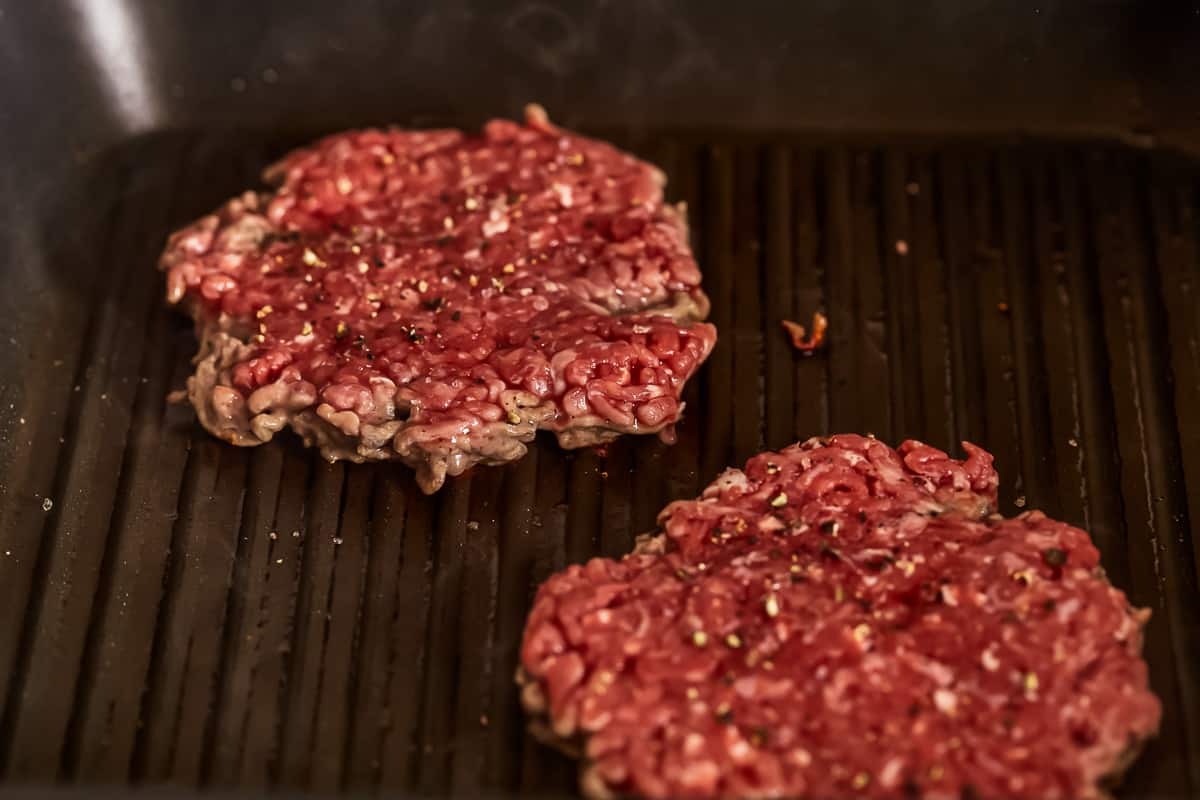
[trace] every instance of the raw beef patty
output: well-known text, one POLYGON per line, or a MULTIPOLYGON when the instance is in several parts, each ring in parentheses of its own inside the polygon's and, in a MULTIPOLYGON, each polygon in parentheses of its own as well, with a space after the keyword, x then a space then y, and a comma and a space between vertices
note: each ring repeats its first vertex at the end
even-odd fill
POLYGON ((1097 797, 1159 727, 1160 706, 1148 687, 1140 640, 1149 611, 1135 609, 1103 576, 1096 549, 1085 532, 1032 511, 1010 520, 993 513, 997 482, 990 455, 968 444, 963 462, 912 440, 895 450, 872 438, 845 434, 755 456, 743 470, 727 470, 697 500, 672 503, 659 516, 660 529, 620 561, 597 559, 554 575, 538 592, 525 632, 519 675, 523 702, 541 734, 581 755, 583 791, 592 796, 999 797, 1097 797))
POLYGON ((195 318, 201 346, 187 392, 203 425, 216 436, 236 445, 259 445, 289 426, 330 459, 377 460, 396 458, 413 466, 426 492, 477 463, 501 463, 521 457, 538 429, 552 430, 566 448, 600 443, 624 433, 670 433, 682 410, 681 389, 715 344, 715 328, 701 322, 709 308, 688 243, 684 209, 664 203, 660 170, 609 145, 556 129, 537 106, 529 108, 525 125, 496 119, 475 137, 456 130, 363 130, 334 135, 292 153, 266 172, 274 192, 247 192, 172 236, 161 259, 171 303, 183 303, 195 318))

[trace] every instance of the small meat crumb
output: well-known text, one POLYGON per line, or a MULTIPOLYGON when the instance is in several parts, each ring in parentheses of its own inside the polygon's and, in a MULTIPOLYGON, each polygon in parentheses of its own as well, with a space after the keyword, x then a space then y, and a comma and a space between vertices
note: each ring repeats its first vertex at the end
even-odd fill
POLYGON ((909 250, 908 243, 904 240, 897 240, 895 243, 895 249, 897 253, 902 256, 907 255, 909 250))
POLYGON ((810 354, 820 347, 824 342, 826 332, 828 325, 828 320, 821 312, 813 313, 812 332, 811 337, 806 338, 806 330, 804 326, 790 320, 782 320, 781 323, 791 340, 792 346, 797 350, 805 354, 810 354))

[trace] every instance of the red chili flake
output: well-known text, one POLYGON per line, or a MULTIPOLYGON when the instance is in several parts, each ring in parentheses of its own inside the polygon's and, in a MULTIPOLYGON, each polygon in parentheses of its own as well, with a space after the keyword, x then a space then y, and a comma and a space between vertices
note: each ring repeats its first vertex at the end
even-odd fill
POLYGON ((821 312, 815 312, 813 316, 812 331, 811 337, 806 338, 807 331, 804 326, 789 320, 782 320, 782 325, 789 336, 793 347, 802 353, 810 354, 820 347, 824 343, 825 335, 828 325, 828 320, 821 312))

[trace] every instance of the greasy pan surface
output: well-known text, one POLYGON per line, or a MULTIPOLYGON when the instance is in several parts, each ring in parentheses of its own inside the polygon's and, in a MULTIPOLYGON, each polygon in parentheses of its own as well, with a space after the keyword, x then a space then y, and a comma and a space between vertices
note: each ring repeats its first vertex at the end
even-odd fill
POLYGON ((249 451, 224 445, 200 430, 189 408, 164 403, 189 372, 191 324, 164 307, 162 278, 152 267, 167 233, 256 181, 259 168, 302 139, 251 134, 162 134, 136 140, 96 158, 62 189, 54 217, 7 235, 23 237, 19 251, 41 260, 53 315, 21 324, 0 359, 15 402, 0 415, 0 773, 9 783, 139 784, 445 794, 570 793, 575 766, 527 736, 512 679, 524 617, 537 583, 567 562, 626 552, 667 500, 693 495, 725 466, 807 436, 839 431, 871 432, 894 443, 910 435, 951 450, 967 438, 996 453, 1004 513, 1035 507, 1091 531, 1113 581, 1154 613, 1146 644, 1153 685, 1165 703, 1163 729, 1131 771, 1120 793, 1129 796, 1187 795, 1200 790, 1200 642, 1194 518, 1200 511, 1200 180, 1196 166, 1171 156, 1095 146, 921 141, 847 142, 661 132, 623 143, 668 171, 668 195, 686 201, 720 343, 685 395, 688 406, 677 446, 629 436, 601 452, 566 452, 544 438, 516 465, 476 470, 428 498, 401 465, 329 465, 287 438, 249 451), (830 317, 829 346, 811 359, 794 354, 778 321, 807 319, 817 309, 830 317))

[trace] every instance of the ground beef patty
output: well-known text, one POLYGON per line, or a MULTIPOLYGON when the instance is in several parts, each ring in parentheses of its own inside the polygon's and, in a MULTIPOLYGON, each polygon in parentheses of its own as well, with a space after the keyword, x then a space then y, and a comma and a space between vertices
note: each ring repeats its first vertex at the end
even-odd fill
POLYGON ((661 171, 607 144, 560 131, 532 106, 524 126, 497 119, 475 137, 453 130, 367 130, 334 135, 289 155, 266 172, 274 193, 246 193, 171 237, 160 264, 168 274, 168 300, 189 307, 203 343, 187 391, 203 425, 222 439, 238 445, 258 445, 289 425, 330 459, 400 459, 417 468, 420 485, 429 492, 477 462, 497 463, 519 458, 539 428, 552 430, 567 448, 607 441, 622 433, 669 432, 680 414, 682 385, 711 351, 716 329, 701 322, 709 308, 689 246, 683 209, 663 203, 661 171))
POLYGON ((542 733, 582 750, 587 795, 764 796, 1086 797, 1101 794, 1100 783, 1120 772, 1159 723, 1160 705, 1148 689, 1140 636, 1149 612, 1136 610, 1106 581, 1087 533, 1033 511, 1009 520, 992 514, 997 482, 990 455, 968 444, 965 462, 915 441, 894 450, 873 439, 846 434, 755 456, 743 470, 727 470, 697 500, 672 503, 660 516, 661 530, 620 561, 597 559, 554 575, 539 591, 526 628, 519 674, 524 706, 539 717, 542 733))

